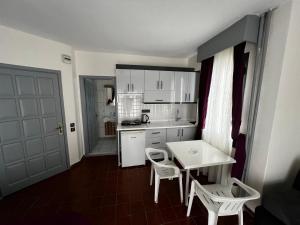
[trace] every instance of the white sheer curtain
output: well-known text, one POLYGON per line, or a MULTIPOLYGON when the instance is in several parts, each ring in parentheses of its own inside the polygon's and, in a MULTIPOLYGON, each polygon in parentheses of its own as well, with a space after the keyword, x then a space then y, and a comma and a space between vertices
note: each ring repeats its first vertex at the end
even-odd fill
MULTIPOLYGON (((219 53, 214 56, 214 63, 213 67, 211 84, 210 89, 208 100, 207 113, 206 118, 205 127, 202 134, 202 139, 221 150, 230 156, 232 148, 231 128, 232 112, 232 96, 233 74, 233 55, 234 51, 233 46, 219 53)), ((209 167, 208 170, 208 178, 211 182, 215 181, 219 181, 221 176, 222 172, 221 170, 217 170, 217 167, 209 167)))

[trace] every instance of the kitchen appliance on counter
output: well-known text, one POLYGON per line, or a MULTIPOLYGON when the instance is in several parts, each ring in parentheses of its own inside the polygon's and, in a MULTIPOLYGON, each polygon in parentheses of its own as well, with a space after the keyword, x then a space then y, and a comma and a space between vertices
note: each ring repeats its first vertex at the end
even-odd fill
POLYGON ((122 167, 136 166, 141 165, 145 165, 145 131, 123 131, 125 132, 121 132, 121 151, 122 167))
POLYGON ((121 123, 122 126, 130 126, 141 125, 142 122, 140 121, 142 120, 136 119, 132 120, 123 120, 121 123))
POLYGON ((149 123, 150 122, 149 119, 150 119, 148 115, 146 114, 151 112, 150 111, 149 109, 143 109, 142 112, 141 119, 141 123, 149 123))

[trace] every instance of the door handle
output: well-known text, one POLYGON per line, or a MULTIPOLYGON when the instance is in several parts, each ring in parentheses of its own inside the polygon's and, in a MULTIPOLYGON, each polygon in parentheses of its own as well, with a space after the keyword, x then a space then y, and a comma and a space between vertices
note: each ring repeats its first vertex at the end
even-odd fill
POLYGON ((182 135, 181 135, 182 137, 184 133, 184 129, 182 127, 182 135))
POLYGON ((157 101, 162 102, 164 100, 157 99, 159 100, 154 100, 157 101))
POLYGON ((190 92, 188 96, 189 96, 188 98, 190 102, 190 94, 190 92))
POLYGON ((151 144, 160 144, 160 142, 154 142, 151 144))
POLYGON ((152 134, 159 134, 161 132, 152 132, 152 134))
POLYGON ((163 89, 163 81, 161 79, 161 89, 163 89))
POLYGON ((129 91, 130 86, 128 82, 128 93, 129 91))
POLYGON ((58 123, 58 127, 56 127, 56 130, 58 130, 60 136, 61 135, 63 134, 63 127, 61 123, 58 123))
POLYGON ((187 94, 185 92, 185 101, 187 101, 187 94))

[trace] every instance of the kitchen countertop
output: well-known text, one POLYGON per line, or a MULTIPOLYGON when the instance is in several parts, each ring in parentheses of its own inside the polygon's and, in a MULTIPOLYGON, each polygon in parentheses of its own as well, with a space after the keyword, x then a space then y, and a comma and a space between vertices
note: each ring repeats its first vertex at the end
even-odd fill
POLYGON ((197 124, 190 123, 189 121, 161 121, 159 122, 153 122, 145 124, 130 126, 123 126, 120 124, 117 125, 117 131, 123 131, 138 130, 157 129, 171 128, 180 127, 197 127, 197 124))

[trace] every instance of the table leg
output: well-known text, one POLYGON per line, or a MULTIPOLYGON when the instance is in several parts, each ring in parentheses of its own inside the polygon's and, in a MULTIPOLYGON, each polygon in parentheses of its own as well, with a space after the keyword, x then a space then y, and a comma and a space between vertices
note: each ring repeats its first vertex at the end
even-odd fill
POLYGON ((189 189, 189 185, 190 171, 188 168, 186 171, 186 183, 185 187, 186 185, 185 190, 185 205, 188 206, 188 201, 189 189))

